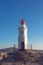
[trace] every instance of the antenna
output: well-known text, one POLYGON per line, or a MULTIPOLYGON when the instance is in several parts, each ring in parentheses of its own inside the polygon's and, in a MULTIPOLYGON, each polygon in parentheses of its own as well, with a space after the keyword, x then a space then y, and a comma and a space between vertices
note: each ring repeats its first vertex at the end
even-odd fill
POLYGON ((32 45, 31 43, 30 48, 32 51, 32 45))

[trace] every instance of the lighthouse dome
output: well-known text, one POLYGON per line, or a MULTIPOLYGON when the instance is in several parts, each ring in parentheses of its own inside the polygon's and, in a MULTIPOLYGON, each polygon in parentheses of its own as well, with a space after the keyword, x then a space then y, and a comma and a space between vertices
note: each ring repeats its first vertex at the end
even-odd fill
POLYGON ((23 18, 21 21, 21 25, 25 24, 25 22, 23 18))

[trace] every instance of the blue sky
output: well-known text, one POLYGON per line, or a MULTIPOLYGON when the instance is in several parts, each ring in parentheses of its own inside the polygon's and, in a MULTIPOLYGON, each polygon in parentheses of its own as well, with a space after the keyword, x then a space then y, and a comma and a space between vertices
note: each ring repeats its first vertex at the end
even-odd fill
POLYGON ((13 46, 15 43, 16 47, 18 43, 18 29, 20 22, 22 18, 26 21, 26 24, 28 28, 28 45, 30 46, 31 43, 33 47, 33 49, 42 49, 43 51, 43 0, 0 0, 0 48, 4 48, 13 46))

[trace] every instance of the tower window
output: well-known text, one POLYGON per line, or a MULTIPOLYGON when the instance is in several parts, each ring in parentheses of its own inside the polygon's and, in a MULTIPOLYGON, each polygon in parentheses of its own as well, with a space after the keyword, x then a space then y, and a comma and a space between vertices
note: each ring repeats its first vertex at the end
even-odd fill
POLYGON ((22 35, 24 33, 22 30, 22 35))

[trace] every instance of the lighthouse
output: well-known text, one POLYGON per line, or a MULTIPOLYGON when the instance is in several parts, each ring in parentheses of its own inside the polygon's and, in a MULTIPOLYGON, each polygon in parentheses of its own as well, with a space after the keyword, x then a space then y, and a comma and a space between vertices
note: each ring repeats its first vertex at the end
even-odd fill
POLYGON ((18 49, 21 50, 27 50, 28 48, 28 44, 27 46, 28 42, 27 31, 27 27, 25 22, 23 18, 20 23, 20 25, 18 29, 18 49))

